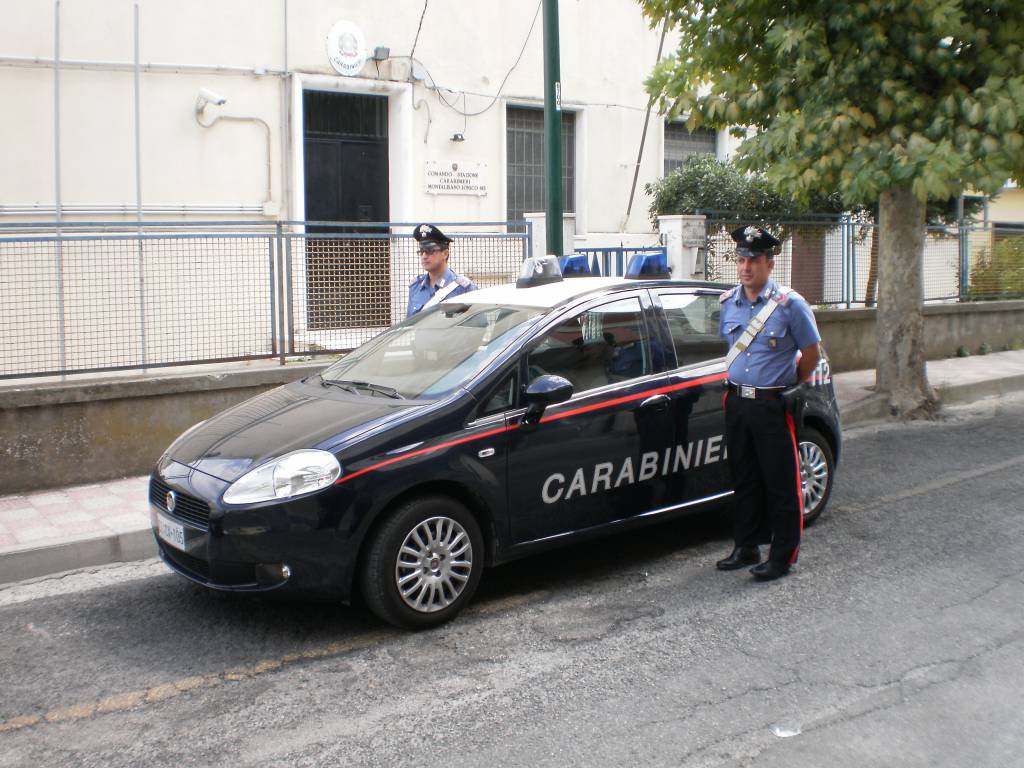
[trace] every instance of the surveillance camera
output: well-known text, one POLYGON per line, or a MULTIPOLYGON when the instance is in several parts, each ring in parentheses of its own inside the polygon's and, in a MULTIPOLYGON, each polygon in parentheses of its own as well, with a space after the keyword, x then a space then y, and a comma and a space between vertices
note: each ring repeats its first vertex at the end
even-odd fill
POLYGON ((195 110, 197 114, 201 113, 205 108, 205 106, 209 103, 219 106, 226 103, 226 97, 218 94, 206 88, 200 88, 198 94, 195 106, 195 110))

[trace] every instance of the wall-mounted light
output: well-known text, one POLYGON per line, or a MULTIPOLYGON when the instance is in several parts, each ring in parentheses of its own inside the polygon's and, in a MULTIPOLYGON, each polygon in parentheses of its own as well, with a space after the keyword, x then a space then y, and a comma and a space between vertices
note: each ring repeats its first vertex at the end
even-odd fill
POLYGON ((461 142, 465 141, 465 137, 463 133, 457 132, 452 135, 450 140, 454 142, 461 142))

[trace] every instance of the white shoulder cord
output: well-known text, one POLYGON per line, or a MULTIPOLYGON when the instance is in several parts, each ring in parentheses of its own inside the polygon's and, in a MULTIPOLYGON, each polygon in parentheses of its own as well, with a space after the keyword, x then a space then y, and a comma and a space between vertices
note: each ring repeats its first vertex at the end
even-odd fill
POLYGON ((780 304, 773 295, 758 314, 754 316, 742 334, 728 352, 726 358, 726 372, 730 367, 736 358, 747 349, 757 335, 764 327, 767 320, 780 304))
POLYGON ((449 284, 440 290, 438 290, 428 302, 424 304, 423 309, 430 307, 438 303, 444 299, 457 288, 459 284, 454 278, 449 284))

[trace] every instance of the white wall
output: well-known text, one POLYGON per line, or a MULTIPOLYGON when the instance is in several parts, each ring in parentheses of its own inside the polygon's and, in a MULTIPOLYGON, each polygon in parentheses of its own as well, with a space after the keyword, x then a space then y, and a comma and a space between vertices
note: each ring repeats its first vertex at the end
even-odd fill
MULTIPOLYGON (((405 88, 405 97, 392 88, 391 99, 408 99, 409 131, 391 138, 392 179, 403 179, 401 212, 417 220, 505 220, 505 107, 507 103, 543 105, 542 19, 538 16, 519 65, 512 71, 497 102, 492 99, 526 39, 537 5, 496 1, 433 0, 428 7, 414 52, 444 96, 457 110, 483 113, 465 118, 419 81, 410 83, 408 57, 424 5, 418 0, 335 2, 328 0, 142 0, 139 4, 141 61, 146 65, 177 65, 178 72, 158 67, 145 70, 141 78, 141 201, 152 212, 159 206, 183 206, 200 219, 209 206, 221 217, 258 215, 265 195, 265 135, 258 124, 222 122, 207 130, 195 123, 193 107, 198 88, 207 87, 228 97, 227 105, 207 108, 207 120, 219 115, 259 117, 271 126, 273 199, 285 215, 294 215, 294 201, 301 198, 301 180, 292 173, 303 152, 293 127, 300 98, 287 99, 287 73, 331 79, 339 89, 366 90, 332 71, 325 53, 325 37, 332 24, 343 17, 362 28, 368 47, 388 46, 393 59, 378 66, 369 62, 360 75, 363 81, 388 80, 405 88), (429 160, 487 163, 489 194, 484 197, 425 194, 424 163, 429 160), (449 140, 455 131, 466 135, 461 144, 449 140)), ((623 221, 648 100, 642 84, 654 62, 661 30, 651 30, 634 0, 581 3, 562 0, 560 7, 562 97, 565 108, 577 111, 577 219, 579 232, 649 232, 643 185, 657 178, 661 169, 662 119, 652 114, 632 215, 623 221)), ((132 64, 132 0, 62 0, 60 98, 62 199, 65 206, 89 206, 95 220, 97 206, 135 207, 134 89, 131 68, 82 68, 69 60, 132 64)), ((0 26, 0 88, 16 110, 0 126, 0 219, 26 219, 24 206, 54 206, 54 71, 12 58, 53 58, 54 4, 48 0, 4 0, 5 24, 0 26)))

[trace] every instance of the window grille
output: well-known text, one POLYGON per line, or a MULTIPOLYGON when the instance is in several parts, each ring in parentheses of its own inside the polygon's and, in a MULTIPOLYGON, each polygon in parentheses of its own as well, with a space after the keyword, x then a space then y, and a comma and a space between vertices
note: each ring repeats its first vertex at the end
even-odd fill
MULTIPOLYGON (((525 212, 546 211, 546 192, 544 176, 544 113, 542 109, 533 108, 507 107, 507 204, 509 221, 521 221, 525 212)), ((562 140, 562 186, 563 208, 565 212, 575 212, 575 114, 563 111, 561 124, 562 140)))

